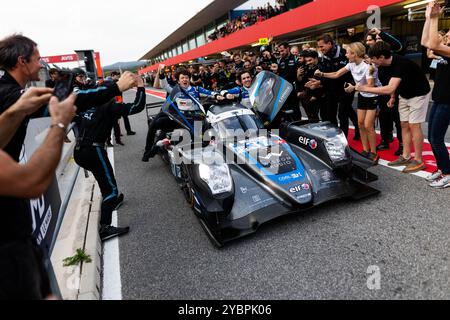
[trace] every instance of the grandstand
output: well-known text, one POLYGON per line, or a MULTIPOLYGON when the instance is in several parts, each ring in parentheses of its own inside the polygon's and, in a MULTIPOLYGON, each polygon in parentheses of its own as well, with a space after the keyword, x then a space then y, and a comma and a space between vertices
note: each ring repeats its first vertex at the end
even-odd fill
MULTIPOLYGON (((404 43, 405 53, 415 58, 420 65, 422 61, 422 48, 420 44, 420 37, 423 26, 425 4, 419 5, 420 1, 378 0, 361 0, 357 1, 349 0, 304 0, 288 1, 288 11, 213 41, 208 41, 208 36, 224 27, 235 14, 235 9, 247 1, 240 0, 216 0, 210 4, 142 57, 141 60, 149 60, 149 66, 141 71, 142 73, 155 70, 160 62, 167 65, 203 61, 223 52, 231 50, 246 50, 258 45, 259 38, 272 38, 275 42, 286 41, 297 44, 309 43, 314 44, 316 37, 325 32, 330 34, 341 43, 348 42, 348 30, 352 29, 356 37, 362 38, 367 30, 366 23, 373 12, 368 12, 368 8, 375 5, 381 8, 381 24, 382 28, 397 36, 404 43)), ((450 28, 450 19, 443 19, 441 28, 450 28)))

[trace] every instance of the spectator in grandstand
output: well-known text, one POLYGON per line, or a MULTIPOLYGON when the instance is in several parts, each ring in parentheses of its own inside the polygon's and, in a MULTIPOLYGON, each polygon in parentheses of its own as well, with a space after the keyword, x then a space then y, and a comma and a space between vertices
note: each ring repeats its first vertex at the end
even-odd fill
POLYGON ((45 85, 45 87, 50 88, 54 88, 57 80, 58 80, 59 73, 57 69, 53 68, 52 67, 49 71, 49 73, 50 79, 46 80, 45 85))
POLYGON ((404 144, 403 153, 398 159, 390 163, 389 166, 406 166, 403 173, 413 173, 427 168, 422 158, 423 144, 424 138, 421 124, 426 121, 427 113, 430 100, 430 85, 424 73, 418 65, 412 61, 401 56, 392 53, 390 45, 384 42, 377 42, 369 51, 369 56, 374 64, 379 67, 381 73, 383 68, 387 68, 391 75, 390 83, 386 86, 380 87, 369 87, 366 85, 357 85, 356 90, 360 92, 366 92, 381 95, 391 95, 398 91, 400 98, 399 105, 400 119, 402 123, 402 132, 404 144), (414 144, 415 154, 415 159, 413 160, 411 154, 411 145, 414 144))
MULTIPOLYGON (((321 77, 329 79, 337 79, 350 72, 356 85, 371 87, 376 87, 381 86, 378 76, 378 71, 373 65, 369 64, 364 61, 366 53, 364 45, 360 42, 356 42, 348 45, 346 56, 349 62, 346 66, 335 72, 330 73, 326 73, 316 70, 315 75, 321 77)), ((362 92, 358 96, 358 122, 363 148, 362 154, 377 163, 379 159, 377 152, 376 143, 375 121, 378 104, 378 95, 362 92)), ((355 89, 354 85, 347 83, 344 90, 348 93, 353 93, 355 89)))
MULTIPOLYGON (((450 187, 450 163, 449 154, 445 142, 445 136, 450 124, 450 94, 449 90, 450 86, 450 47, 442 42, 439 37, 438 30, 439 18, 442 12, 441 6, 437 2, 433 1, 427 6, 426 13, 426 20, 423 31, 422 40, 422 45, 433 51, 442 58, 437 65, 435 84, 433 91, 433 99, 434 103, 430 113, 429 124, 429 131, 428 136, 437 162, 438 170, 427 177, 431 187, 441 189, 450 187)), ((446 35, 450 36, 450 32, 446 35)))
POLYGON ((280 13, 283 13, 287 11, 287 7, 286 4, 287 0, 276 0, 276 2, 279 8, 280 13))

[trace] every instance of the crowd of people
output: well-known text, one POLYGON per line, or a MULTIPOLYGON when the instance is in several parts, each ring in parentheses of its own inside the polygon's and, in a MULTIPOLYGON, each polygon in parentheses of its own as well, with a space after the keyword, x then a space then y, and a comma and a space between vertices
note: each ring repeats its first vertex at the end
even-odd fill
POLYGON ((287 11, 286 0, 277 0, 275 6, 273 6, 268 2, 265 6, 246 12, 242 15, 233 20, 229 20, 224 26, 216 30, 208 36, 208 43, 224 37, 235 32, 264 21, 281 14, 287 11))
MULTIPOLYGON (((188 69, 192 86, 198 86, 212 91, 235 90, 236 85, 240 85, 242 93, 247 91, 242 81, 254 78, 259 72, 266 70, 277 74, 291 83, 295 89, 283 108, 292 112, 293 118, 298 120, 305 117, 313 121, 328 121, 340 127, 346 136, 355 140, 361 140, 363 147, 362 154, 377 163, 379 159, 379 151, 391 149, 396 135, 399 147, 394 152, 397 159, 388 164, 394 167, 404 167, 403 172, 414 173, 427 168, 422 156, 424 138, 422 124, 427 121, 428 109, 431 98, 431 89, 429 81, 424 72, 417 64, 402 56, 402 43, 393 36, 379 29, 372 29, 366 35, 363 41, 339 44, 330 36, 326 34, 318 38, 314 48, 305 43, 301 48, 284 43, 261 47, 259 51, 235 52, 223 59, 212 63, 189 65, 188 69), (376 118, 379 119, 382 140, 378 145, 376 139, 376 118), (349 137, 350 122, 355 128, 355 135, 349 137)), ((440 170, 427 177, 433 188, 450 187, 448 169, 440 170)), ((430 141, 439 142, 439 147, 433 146, 433 150, 437 158, 444 158, 447 153, 442 140, 445 135, 444 126, 440 126, 440 133, 429 132, 430 141)), ((435 79, 437 84, 434 89, 433 102, 439 101, 442 96, 445 103, 445 90, 438 84, 447 82, 442 73, 436 71, 435 79)), ((161 73, 172 86, 176 84, 179 66, 159 68, 161 73)), ((427 43, 423 42, 433 56, 435 68, 441 71, 447 62, 445 55, 440 56, 427 43)), ((448 48, 447 31, 436 31, 437 40, 444 48, 448 48)), ((430 4, 426 19, 431 20, 430 14, 435 15, 430 4)), ((148 80, 152 82, 160 76, 153 74, 148 80)), ((447 163, 443 160, 438 160, 439 165, 447 163)), ((143 160, 148 162, 148 157, 144 156, 143 160)))
MULTIPOLYGON (((328 121, 338 125, 348 137, 350 120, 356 128, 355 140, 361 139, 363 147, 362 154, 376 163, 379 159, 378 151, 391 147, 394 123, 401 148, 397 151, 398 158, 389 166, 404 166, 404 173, 412 173, 427 168, 422 156, 424 138, 422 124, 426 121, 431 97, 434 102, 429 115, 428 135, 439 169, 427 177, 431 187, 440 189, 450 187, 450 159, 444 138, 450 123, 450 66, 449 33, 438 32, 438 22, 442 10, 438 3, 432 2, 427 6, 422 42, 432 53, 436 61, 435 85, 432 92, 428 80, 421 68, 413 62, 395 53, 401 51, 401 44, 392 36, 375 28, 368 33, 364 43, 354 42, 341 46, 329 35, 318 37, 316 49, 306 45, 301 48, 284 43, 263 48, 258 52, 235 52, 230 59, 218 61, 210 65, 191 65, 189 69, 160 67, 153 79, 169 92, 178 84, 188 96, 210 96, 220 100, 238 94, 244 106, 251 107, 248 97, 248 91, 256 74, 264 70, 274 72, 291 83, 295 88, 283 108, 291 111, 295 120, 305 116, 313 121, 328 121), (375 119, 378 114, 380 118, 383 141, 378 147, 375 142, 375 119), (352 107, 357 92, 357 111, 352 107)), ((144 79, 129 72, 114 74, 107 82, 94 87, 86 87, 86 73, 76 70, 73 93, 62 102, 52 95, 57 78, 54 71, 45 88, 25 89, 30 81, 38 81, 41 67, 39 50, 35 42, 21 35, 12 35, 0 41, 0 168, 0 205, 2 212, 3 231, 0 236, 0 299, 47 299, 51 293, 47 274, 43 264, 45 254, 32 237, 32 223, 27 201, 40 195, 49 187, 58 164, 69 124, 74 121, 77 125, 77 142, 74 154, 75 161, 82 167, 92 172, 100 187, 103 198, 99 230, 100 238, 104 241, 129 232, 129 227, 112 227, 111 212, 122 203, 124 196, 120 193, 105 149, 112 130, 119 118, 141 112, 145 107, 144 79), (50 115, 52 121, 45 141, 25 164, 20 164, 19 159, 30 119, 50 115), (123 103, 122 93, 137 86, 134 103, 123 103)), ((143 160, 147 161, 155 154, 154 137, 158 127, 165 127, 166 115, 160 114, 149 131, 149 137, 143 160)))

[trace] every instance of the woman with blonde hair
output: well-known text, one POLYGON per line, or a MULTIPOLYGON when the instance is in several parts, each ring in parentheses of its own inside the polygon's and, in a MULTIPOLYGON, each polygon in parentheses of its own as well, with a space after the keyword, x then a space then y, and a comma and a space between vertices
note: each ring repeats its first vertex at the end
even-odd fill
MULTIPOLYGON (((365 61, 366 49, 364 45, 358 41, 345 46, 347 51, 346 56, 349 62, 345 67, 336 72, 328 73, 324 73, 318 70, 316 71, 315 75, 321 77, 329 79, 338 79, 350 71, 356 84, 363 85, 367 85, 372 87, 381 86, 378 76, 378 71, 376 67, 365 61)), ((362 154, 377 163, 379 159, 377 152, 376 143, 375 121, 378 104, 378 95, 369 93, 362 92, 358 94, 358 121, 363 149, 362 154)), ((345 92, 350 93, 355 92, 355 86, 346 82, 345 87, 345 92)))

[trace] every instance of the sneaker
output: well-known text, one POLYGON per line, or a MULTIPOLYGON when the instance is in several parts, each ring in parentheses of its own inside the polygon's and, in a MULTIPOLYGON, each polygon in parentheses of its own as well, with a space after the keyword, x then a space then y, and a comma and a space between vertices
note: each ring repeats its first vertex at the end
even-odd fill
POLYGON ((403 173, 413 173, 421 171, 426 169, 426 166, 424 162, 419 162, 416 160, 414 160, 410 162, 403 171, 403 173))
POLYGON ((116 144, 119 145, 124 146, 125 144, 121 141, 116 141, 116 144))
POLYGON ((398 159, 389 163, 388 162, 388 166, 393 167, 401 166, 405 166, 409 165, 412 161, 412 159, 411 158, 407 159, 405 159, 401 154, 398 159))
POLYGON ((450 187, 450 175, 441 175, 438 179, 430 184, 430 188, 431 187, 438 189, 444 189, 448 187, 450 187))
POLYGON ((131 136, 136 135, 136 132, 132 131, 126 133, 128 134, 126 135, 131 136))
POLYGON ((388 142, 384 141, 382 141, 377 147, 377 149, 378 151, 382 151, 389 150, 390 147, 388 142))
POLYGON ((120 228, 122 227, 116 227, 109 225, 102 225, 100 229, 99 234, 102 242, 106 241, 115 237, 128 233, 130 228, 128 227, 120 228))
POLYGON ((442 171, 440 170, 438 170, 436 171, 425 178, 428 182, 433 182, 440 178, 441 178, 442 174, 442 171))
POLYGON ((400 144, 398 149, 395 153, 394 155, 397 156, 401 156, 403 153, 403 146, 404 145, 400 144))
POLYGON ((122 192, 117 198, 117 203, 115 209, 116 210, 117 210, 122 206, 124 199, 124 195, 122 192))
POLYGON ((378 164, 378 162, 380 158, 380 156, 376 153, 369 153, 369 154, 368 158, 372 160, 374 163, 378 164))

